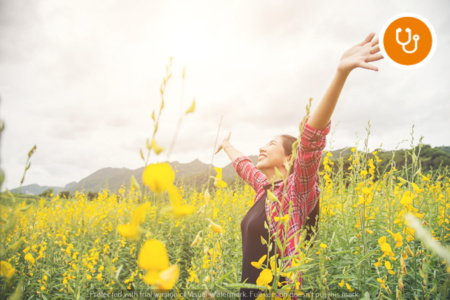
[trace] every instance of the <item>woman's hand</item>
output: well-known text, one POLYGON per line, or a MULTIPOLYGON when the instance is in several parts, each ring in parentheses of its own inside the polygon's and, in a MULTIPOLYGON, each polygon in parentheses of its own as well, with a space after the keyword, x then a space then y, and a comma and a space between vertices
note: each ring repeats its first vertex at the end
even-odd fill
POLYGON ((220 150, 224 149, 225 147, 230 145, 229 140, 231 136, 231 132, 230 131, 228 135, 219 146, 216 152, 214 153, 216 154, 220 152, 220 150))
POLYGON ((370 33, 365 39, 364 41, 356 45, 344 52, 339 63, 338 68, 338 72, 342 72, 343 74, 347 75, 355 68, 359 67, 371 70, 378 71, 378 68, 375 66, 368 63, 370 62, 377 61, 383 58, 382 54, 380 53, 380 49, 378 41, 378 38, 374 39, 375 33, 370 33))

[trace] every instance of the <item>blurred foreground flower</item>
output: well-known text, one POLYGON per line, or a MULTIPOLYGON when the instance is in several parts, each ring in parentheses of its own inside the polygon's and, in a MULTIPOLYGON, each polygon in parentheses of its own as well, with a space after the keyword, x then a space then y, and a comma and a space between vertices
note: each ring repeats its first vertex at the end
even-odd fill
POLYGON ((0 264, 0 276, 2 276, 8 278, 8 279, 12 277, 15 272, 15 270, 10 263, 5 261, 1 261, 0 264))
POLYGON ((215 180, 214 185, 218 188, 223 188, 227 187, 227 186, 226 182, 222 180, 222 168, 214 167, 217 173, 216 177, 214 178, 215 180))
POLYGON ((144 282, 149 285, 152 285, 156 289, 166 291, 172 289, 178 279, 179 273, 179 266, 176 264, 169 266, 169 260, 166 248, 162 242, 158 240, 149 240, 144 243, 138 255, 138 264, 140 268, 146 271, 144 282))
POLYGON ((143 231, 140 227, 140 224, 145 220, 145 216, 147 211, 150 207, 150 202, 145 202, 147 203, 142 204, 137 207, 133 213, 132 219, 129 224, 121 224, 117 226, 117 230, 121 235, 130 240, 135 241, 139 240, 141 236, 143 231))
POLYGON ((155 163, 157 164, 152 164, 146 167, 143 173, 143 183, 149 187, 154 192, 160 194, 167 190, 173 186, 173 182, 175 178, 175 174, 172 168, 169 163, 155 163))
POLYGON ((173 183, 175 178, 175 174, 172 168, 169 163, 156 163, 158 164, 153 164, 146 167, 143 174, 143 180, 144 184, 148 186, 153 192, 160 194, 166 191, 168 192, 171 204, 170 210, 178 217, 182 217, 193 213, 195 209, 194 207, 187 205, 182 203, 182 198, 177 188, 173 183))
POLYGON ((168 190, 170 200, 171 204, 171 208, 176 217, 181 217, 192 214, 194 212, 195 208, 195 207, 185 204, 182 203, 182 198, 177 188, 173 185, 168 190))

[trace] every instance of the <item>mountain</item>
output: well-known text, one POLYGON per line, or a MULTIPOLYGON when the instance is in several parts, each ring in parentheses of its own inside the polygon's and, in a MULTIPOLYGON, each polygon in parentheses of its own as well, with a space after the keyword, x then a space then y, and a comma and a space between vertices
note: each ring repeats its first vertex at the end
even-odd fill
MULTIPOLYGON (((54 194, 64 191, 68 191, 72 193, 76 191, 81 191, 85 193, 92 192, 99 192, 106 189, 116 193, 122 186, 129 187, 132 175, 142 186, 142 175, 144 167, 133 170, 125 168, 109 168, 100 169, 78 182, 72 182, 63 187, 40 186, 36 184, 27 185, 22 187, 21 193, 37 195, 48 189, 54 189, 54 194)), ((209 180, 213 181, 210 176, 216 177, 216 171, 208 165, 197 159, 188 163, 174 162, 170 163, 175 172, 176 176, 175 184, 180 185, 191 186, 195 188, 202 188, 209 180)), ((450 147, 446 146, 433 148, 429 145, 424 145, 421 149, 420 156, 423 174, 431 169, 436 170, 442 163, 442 166, 450 166, 450 147)), ((344 170, 348 169, 350 163, 348 159, 352 153, 350 147, 340 149, 331 151, 333 155, 331 159, 336 160, 342 156, 344 163, 344 170)), ((222 169, 223 180, 230 184, 239 179, 231 162, 222 169)), ((384 170, 389 162, 394 151, 384 151, 377 149, 377 154, 382 161, 379 166, 380 170, 384 170)), ((405 151, 411 153, 411 149, 406 150, 397 150, 395 157, 396 168, 400 170, 405 164, 405 151)), ((258 156, 252 155, 248 157, 256 165, 258 156)), ((17 193, 19 189, 14 189, 10 192, 17 193)), ((418 153, 418 147, 416 147, 414 152, 418 153)), ((320 170, 324 167, 321 163, 320 170)), ((411 164, 408 159, 407 165, 411 164)), ((334 168, 339 166, 335 163, 334 168)))
MULTIPOLYGON (((49 189, 53 189, 56 192, 58 192, 62 190, 62 188, 61 187, 53 186, 41 186, 37 184, 29 184, 31 185, 22 186, 21 190, 20 191, 21 194, 32 195, 38 195, 42 193, 44 191, 49 189)), ((19 192, 19 188, 16 188, 9 191, 12 193, 17 193, 19 192)))
MULTIPOLYGON (((68 191, 73 194, 76 191, 87 193, 90 192, 99 192, 105 189, 116 192, 123 186, 128 187, 132 176, 134 176, 139 184, 142 185, 142 175, 144 167, 133 170, 126 168, 114 168, 108 167, 96 171, 78 182, 71 182, 63 187, 49 186, 42 186, 35 184, 27 185, 22 187, 21 193, 27 194, 38 195, 49 189, 53 189, 55 194, 64 191, 68 191)), ((170 163, 176 175, 175 183, 180 185, 182 184, 196 187, 200 187, 208 181, 209 169, 209 164, 203 163, 197 159, 188 163, 174 162, 170 163)), ((232 165, 230 164, 223 169, 223 179, 230 183, 237 175, 232 165)), ((216 171, 211 167, 211 176, 216 176, 216 171)), ((12 193, 18 193, 18 188, 11 190, 12 193)))

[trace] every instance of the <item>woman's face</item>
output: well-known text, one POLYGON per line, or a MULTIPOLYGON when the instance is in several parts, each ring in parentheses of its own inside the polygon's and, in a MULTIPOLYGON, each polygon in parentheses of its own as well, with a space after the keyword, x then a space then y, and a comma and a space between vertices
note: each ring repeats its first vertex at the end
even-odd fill
POLYGON ((262 173, 269 174, 265 171, 273 172, 276 166, 280 171, 285 169, 284 166, 284 162, 290 157, 285 154, 283 146, 283 141, 281 137, 276 137, 264 146, 260 148, 260 153, 258 157, 258 162, 256 166, 262 173))

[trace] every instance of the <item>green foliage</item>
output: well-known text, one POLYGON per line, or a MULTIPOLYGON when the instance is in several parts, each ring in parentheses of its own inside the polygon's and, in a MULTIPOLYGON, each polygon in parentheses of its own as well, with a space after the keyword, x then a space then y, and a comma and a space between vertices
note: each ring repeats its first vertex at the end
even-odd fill
POLYGON ((40 194, 39 195, 39 196, 44 198, 48 198, 52 197, 54 193, 54 189, 52 188, 50 188, 46 190, 40 194))
POLYGON ((68 199, 72 196, 71 195, 70 191, 63 191, 59 193, 59 197, 61 198, 68 199))

